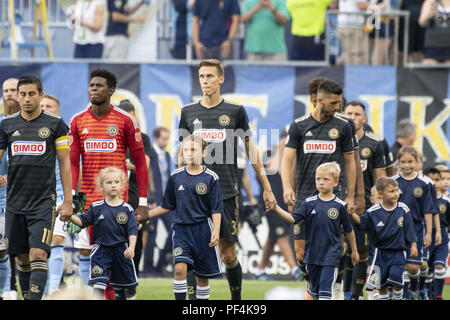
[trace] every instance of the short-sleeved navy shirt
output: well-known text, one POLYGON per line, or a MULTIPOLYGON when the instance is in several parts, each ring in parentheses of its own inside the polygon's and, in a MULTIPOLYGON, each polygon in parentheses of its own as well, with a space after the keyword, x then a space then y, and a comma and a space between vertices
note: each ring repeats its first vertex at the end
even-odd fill
POLYGON ((222 42, 226 40, 229 32, 228 23, 232 15, 240 15, 240 8, 237 0, 196 0, 193 10, 193 15, 199 17, 200 23, 200 42, 202 43, 207 47, 213 47, 220 46, 222 42))
POLYGON ((127 4, 127 0, 108 0, 107 4, 108 6, 108 21, 106 33, 106 36, 119 35, 123 35, 128 36, 127 27, 128 29, 128 23, 116 22, 112 20, 112 13, 115 11, 125 15, 128 15, 125 11, 125 7, 127 4))

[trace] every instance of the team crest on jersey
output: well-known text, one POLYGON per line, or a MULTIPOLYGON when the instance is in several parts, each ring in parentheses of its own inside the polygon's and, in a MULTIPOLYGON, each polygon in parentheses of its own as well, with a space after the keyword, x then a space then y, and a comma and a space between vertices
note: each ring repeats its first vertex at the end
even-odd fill
POLYGON ((142 137, 140 132, 136 132, 135 135, 135 140, 138 144, 142 139, 142 137))
POLYGON ((327 214, 330 219, 337 219, 337 216, 338 218, 339 213, 338 209, 334 208, 330 208, 327 213, 327 214))
POLYGON ((176 247, 173 251, 173 256, 175 257, 181 255, 183 252, 182 248, 178 247, 176 247))
POLYGON ((414 196, 418 198, 422 197, 423 193, 423 189, 421 187, 417 187, 415 188, 414 188, 413 192, 414 196))
POLYGON ((115 136, 117 135, 119 130, 118 131, 118 127, 115 125, 110 125, 107 130, 108 134, 111 136, 115 136))
POLYGON ((369 158, 370 157, 372 153, 371 149, 366 147, 365 149, 364 147, 361 151, 361 157, 365 159, 369 158))
POLYGON ((333 128, 329 130, 328 135, 331 139, 337 139, 339 136, 339 131, 335 128, 333 128))
POLYGON ((447 210, 447 206, 444 204, 440 204, 439 206, 439 210, 441 214, 445 214, 446 210, 447 210))
POLYGON ((38 132, 39 137, 43 138, 44 139, 48 138, 50 135, 50 129, 46 127, 43 127, 39 129, 38 132))
POLYGON ((198 183, 196 186, 196 192, 201 195, 206 194, 207 190, 207 187, 205 183, 198 183))
POLYGON ((220 125, 223 126, 228 126, 230 122, 230 117, 227 115, 221 115, 218 120, 220 125))
POLYGON ((97 265, 95 266, 91 269, 91 272, 94 277, 95 276, 99 276, 103 273, 103 269, 97 265))
POLYGON ((120 224, 126 224, 128 220, 128 217, 126 213, 125 212, 122 212, 118 213, 116 217, 116 221, 120 224))
POLYGON ((403 227, 404 217, 399 217, 397 221, 398 225, 401 227, 403 227))
POLYGON ((300 225, 296 224, 294 226, 294 234, 296 235, 300 234, 300 225))
POLYGON ((363 172, 367 169, 367 159, 361 159, 360 161, 361 169, 363 172))

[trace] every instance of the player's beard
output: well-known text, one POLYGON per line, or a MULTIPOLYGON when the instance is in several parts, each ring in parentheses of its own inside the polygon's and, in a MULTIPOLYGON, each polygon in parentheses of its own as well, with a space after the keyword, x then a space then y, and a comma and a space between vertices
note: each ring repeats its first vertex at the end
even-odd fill
POLYGON ((102 105, 108 100, 105 98, 91 98, 90 100, 91 104, 96 105, 102 105))
POLYGON ((7 99, 9 100, 4 101, 4 113, 8 115, 10 115, 16 113, 20 111, 20 106, 17 100, 11 99, 7 99))

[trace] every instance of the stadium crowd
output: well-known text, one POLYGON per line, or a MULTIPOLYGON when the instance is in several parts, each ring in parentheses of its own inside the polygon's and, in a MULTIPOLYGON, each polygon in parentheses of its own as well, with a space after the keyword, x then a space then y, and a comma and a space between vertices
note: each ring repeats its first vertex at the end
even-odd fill
MULTIPOLYGON (((428 64, 450 63, 450 0, 444 0, 285 0, 224 0, 213 2, 202 0, 172 0, 172 19, 174 34, 170 53, 174 59, 187 59, 188 43, 192 44, 192 57, 199 59, 214 58, 219 60, 244 58, 253 61, 285 61, 290 60, 321 61, 325 59, 325 41, 334 47, 332 64, 393 64, 396 60, 401 66, 404 46, 408 48, 408 62, 428 64), (340 10, 338 14, 330 15, 326 24, 326 13, 327 9, 340 10), (242 45, 243 53, 232 49, 235 45, 242 45), (399 10, 409 13, 409 18, 398 14, 399 10), (243 29, 243 42, 237 37, 243 29), (405 33, 406 18, 408 27, 405 33)), ((125 0, 77 0, 75 9, 70 13, 69 18, 74 28, 75 58, 86 58, 123 59, 128 55, 129 23, 143 24, 146 18, 142 11, 135 12, 145 4, 143 0, 130 7, 125 0)))

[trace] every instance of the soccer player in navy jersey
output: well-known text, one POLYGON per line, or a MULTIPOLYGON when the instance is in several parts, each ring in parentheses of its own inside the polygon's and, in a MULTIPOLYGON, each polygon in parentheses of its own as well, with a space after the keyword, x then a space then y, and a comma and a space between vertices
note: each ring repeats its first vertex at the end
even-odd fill
MULTIPOLYGON (((428 247, 431 243, 432 229, 433 219, 432 214, 437 212, 436 202, 433 196, 434 192, 432 189, 433 185, 429 178, 422 176, 417 172, 418 156, 417 150, 411 146, 403 146, 398 153, 398 161, 400 172, 392 178, 398 182, 400 193, 400 201, 405 203, 411 212, 417 237, 417 247, 418 253, 417 257, 408 256, 406 266, 407 275, 410 281, 408 288, 408 292, 405 292, 405 297, 415 300, 419 300, 419 291, 418 289, 420 272, 419 268, 424 270, 428 268, 424 256, 424 249, 428 247)), ((436 226, 436 244, 440 244, 441 240, 441 234, 439 222, 436 226)))
POLYGON ((335 162, 324 163, 317 167, 315 174, 315 183, 319 194, 305 199, 297 209, 295 213, 289 213, 277 205, 274 211, 287 221, 294 224, 304 220, 306 249, 303 261, 306 265, 306 269, 308 274, 308 293, 316 300, 330 300, 332 296, 333 287, 337 274, 342 251, 341 232, 341 226, 347 237, 352 251, 351 258, 354 265, 358 263, 359 257, 357 250, 355 236, 348 214, 347 208, 347 204, 336 196, 333 192, 333 188, 339 184, 340 166, 335 162))
POLYGON ((93 238, 94 245, 91 255, 91 260, 89 285, 93 286, 94 290, 100 297, 104 297, 104 292, 109 281, 115 291, 117 300, 126 300, 126 288, 138 286, 137 278, 133 259, 137 237, 137 225, 133 208, 127 203, 123 201, 121 194, 128 187, 126 174, 121 169, 114 167, 106 167, 100 171, 96 178, 96 188, 106 196, 104 200, 93 202, 85 214, 79 216, 71 215, 70 221, 80 227, 84 228, 90 225, 94 225, 93 238))
POLYGON ((436 229, 434 226, 432 233, 432 242, 429 248, 429 258, 428 263, 431 275, 433 278, 433 284, 430 290, 425 289, 424 295, 436 300, 442 300, 442 294, 446 276, 447 266, 447 262, 449 251, 448 245, 449 241, 448 232, 448 224, 450 220, 450 198, 442 194, 442 185, 441 172, 435 168, 426 168, 424 171, 424 175, 430 178, 433 182, 435 186, 441 231, 441 244, 436 246, 435 239, 436 229))
POLYGON ((399 190, 397 182, 393 179, 388 177, 381 177, 376 184, 376 188, 381 198, 381 203, 373 206, 367 210, 365 214, 360 216, 350 212, 350 217, 360 230, 368 231, 376 249, 375 248, 374 260, 371 267, 371 271, 374 271, 377 279, 377 289, 379 289, 379 300, 389 300, 389 295, 388 287, 392 285, 393 291, 393 300, 401 300, 403 295, 403 272, 406 263, 404 250, 409 249, 411 258, 417 256, 417 239, 411 214, 407 206, 403 202, 398 202, 399 196, 399 190))
POLYGON ((184 138, 181 148, 186 165, 173 171, 167 184, 162 204, 149 212, 150 219, 175 210, 172 228, 174 267, 174 274, 173 289, 176 300, 185 300, 187 291, 187 271, 192 269, 196 277, 196 299, 201 300, 209 299, 210 293, 209 279, 223 276, 224 267, 220 257, 218 248, 221 218, 224 209, 219 178, 215 173, 202 164, 204 158, 206 154, 206 143, 201 136, 192 135, 184 138))

